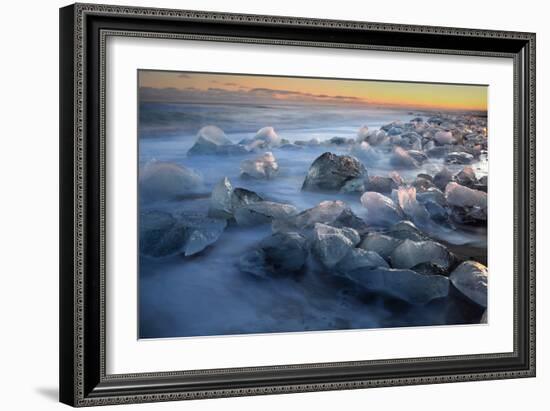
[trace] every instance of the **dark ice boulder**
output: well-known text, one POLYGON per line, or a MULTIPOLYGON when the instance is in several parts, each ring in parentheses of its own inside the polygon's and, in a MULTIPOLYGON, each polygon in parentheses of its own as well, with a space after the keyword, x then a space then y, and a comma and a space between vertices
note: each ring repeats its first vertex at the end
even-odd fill
POLYGON ((486 175, 479 178, 479 179, 473 188, 478 190, 481 191, 487 192, 488 188, 488 176, 486 175))
POLYGON ((139 177, 140 198, 150 200, 169 199, 187 195, 198 191, 202 188, 203 178, 187 167, 170 162, 150 161, 140 170, 139 177))
POLYGON ((314 161, 309 168, 308 173, 303 183, 302 190, 309 191, 339 191, 347 181, 357 178, 367 178, 367 171, 361 162, 354 157, 346 155, 337 155, 329 152, 325 152, 314 161))
POLYGON ((353 139, 335 136, 331 138, 326 142, 330 145, 342 146, 347 145, 353 144, 356 141, 353 139))
POLYGON ((442 222, 447 220, 448 214, 447 208, 448 206, 444 193, 437 188, 431 187, 424 191, 417 194, 417 198, 418 202, 424 205, 430 216, 434 221, 442 222))
POLYGON ((422 139, 420 135, 413 131, 412 132, 408 132, 401 134, 399 142, 397 144, 401 147, 406 150, 417 150, 417 151, 422 149, 422 139))
POLYGON ((418 168, 420 164, 415 158, 410 155, 407 151, 400 147, 395 147, 390 158, 390 164, 398 168, 418 168))
POLYGON ((359 234, 354 230, 350 228, 338 228, 323 224, 318 223, 314 225, 312 240, 312 250, 323 265, 330 268, 333 267, 348 254, 348 252, 358 244, 360 240, 359 234))
POLYGON ((471 188, 475 188, 478 182, 474 169, 470 166, 465 166, 460 172, 455 175, 454 180, 459 184, 471 188))
POLYGON ((441 118, 436 116, 432 117, 431 117, 425 121, 428 123, 434 125, 440 125, 445 121, 441 118))
POLYGON ((430 187, 421 192, 417 192, 416 196, 418 201, 424 204, 428 202, 434 202, 439 204, 443 206, 447 206, 447 200, 446 202, 445 194, 439 189, 435 187, 430 187))
POLYGON ((336 270, 340 272, 348 272, 359 268, 370 269, 379 268, 377 267, 389 268, 388 264, 379 254, 374 251, 367 250, 360 248, 352 248, 338 263, 335 267, 336 270))
POLYGON ((180 224, 186 228, 187 238, 183 250, 183 254, 186 256, 194 255, 200 252, 210 245, 216 242, 223 232, 226 226, 225 220, 207 218, 200 216, 193 216, 187 215, 182 217, 179 224, 180 224))
POLYGON ((394 249, 403 241, 388 235, 376 232, 372 232, 367 235, 360 244, 359 248, 370 251, 374 251, 387 261, 389 258, 394 249))
MULTIPOLYGON (((177 253, 181 245, 184 241, 184 232, 181 233, 181 240, 177 239, 176 244, 165 239, 166 235, 173 228, 176 223, 176 219, 169 213, 161 211, 151 211, 141 212, 139 220, 139 228, 140 234, 139 238, 141 254, 156 257, 177 253)), ((174 234, 172 237, 176 237, 174 234)))
POLYGON ((450 131, 446 131, 440 130, 442 131, 437 131, 434 136, 434 139, 436 143, 440 145, 445 145, 452 144, 456 141, 455 140, 451 132, 450 131))
POLYGON ((413 305, 423 305, 435 299, 447 297, 449 292, 449 281, 447 277, 436 275, 429 275, 421 274, 411 270, 405 269, 397 269, 379 268, 371 270, 362 268, 346 272, 347 277, 361 286, 372 292, 377 292, 385 294, 395 298, 403 300, 413 305))
POLYGON ((430 158, 443 158, 447 156, 450 152, 452 150, 451 146, 436 146, 434 147, 426 147, 425 154, 430 158))
POLYGON ((393 224, 403 219, 403 211, 396 205, 392 199, 377 192, 365 192, 361 197, 360 201, 366 209, 367 213, 366 219, 367 223, 378 226, 385 226, 393 224))
POLYGON ((424 205, 431 219, 439 223, 445 223, 448 219, 449 215, 447 209, 439 204, 434 202, 425 202, 424 205))
POLYGON ((417 150, 411 150, 408 150, 407 154, 415 160, 420 165, 427 161, 428 159, 427 155, 425 154, 421 151, 417 150))
POLYGON ((235 210, 248 204, 255 203, 263 200, 260 196, 253 192, 242 188, 233 188, 228 178, 226 176, 214 186, 210 199, 208 215, 214 218, 231 219, 235 210))
POLYGON ((244 273, 258 277, 267 278, 271 276, 269 271, 265 253, 260 248, 246 251, 239 259, 237 265, 240 271, 244 273))
POLYGON ((339 214, 337 218, 330 223, 332 226, 340 228, 348 227, 353 229, 357 231, 361 235, 365 233, 369 230, 368 224, 362 219, 357 216, 353 212, 350 208, 346 208, 339 214))
POLYGON ((305 266, 308 255, 308 251, 307 240, 300 234, 293 232, 287 233, 276 233, 264 239, 259 243, 258 247, 245 253, 240 259, 238 265, 241 271, 250 274, 261 277, 269 277, 275 275, 280 275, 291 274, 299 271, 305 266))
POLYGON ((260 242, 259 247, 264 253, 266 257, 266 261, 273 271, 278 272, 294 272, 300 270, 305 265, 308 254, 307 240, 301 235, 295 232, 287 233, 276 233, 266 238, 260 242))
POLYGON ((406 220, 402 220, 390 227, 386 234, 394 238, 402 240, 408 239, 414 241, 424 241, 430 239, 424 234, 415 225, 415 224, 410 221, 406 220))
POLYGON ((235 210, 238 208, 246 205, 263 201, 263 198, 256 193, 252 191, 242 188, 237 187, 233 189, 231 197, 231 209, 235 210))
POLYGON ((417 193, 423 192, 431 188, 434 188, 435 186, 432 180, 419 176, 417 176, 415 180, 414 180, 412 184, 413 186, 417 191, 417 193))
POLYGON ((277 219, 285 219, 294 215, 297 214, 297 208, 289 204, 284 204, 267 201, 261 201, 259 202, 251 203, 238 208, 234 210, 234 215, 235 219, 240 226, 250 226, 268 224, 277 219))
POLYGON ((354 179, 346 181, 343 186, 340 190, 340 192, 345 193, 361 193, 365 192, 365 179, 363 178, 354 178, 354 179))
POLYGON ((447 272, 452 264, 452 256, 445 246, 433 241, 423 241, 417 242, 406 239, 394 249, 391 255, 391 263, 394 268, 411 268, 424 263, 429 263, 441 268, 442 271, 447 272))
POLYGON ((427 180, 431 182, 433 182, 433 177, 431 175, 424 173, 419 173, 418 175, 417 173, 417 178, 421 178, 427 180))
POLYGON ((480 263, 473 261, 466 261, 459 265, 451 274, 449 278, 454 287, 457 289, 470 300, 482 307, 487 307, 487 294, 488 272, 486 267, 480 263))
POLYGON ((445 162, 448 164, 456 164, 465 165, 470 164, 472 163, 474 158, 473 155, 465 152, 450 152, 445 158, 445 162))
POLYGON ((443 167, 439 172, 434 175, 433 181, 436 187, 440 189, 441 190, 445 190, 447 184, 453 180, 453 175, 451 171, 447 168, 443 167))
MULTIPOLYGON (((426 140, 424 137, 425 144, 424 142, 423 149, 426 154, 429 150, 435 149, 434 148, 436 147, 434 142, 431 140, 426 140)), ((430 157, 429 155, 428 157, 430 157)))
POLYGON ((446 186, 445 193, 447 201, 450 205, 458 207, 475 207, 484 210, 487 208, 487 193, 477 190, 471 189, 455 182, 451 182, 446 186))
POLYGON ((487 138, 485 135, 481 134, 473 133, 468 133, 470 134, 465 134, 463 137, 463 141, 465 145, 473 147, 479 145, 480 145, 485 148, 487 142, 487 138))
POLYGON ((386 131, 389 136, 392 136, 399 135, 403 133, 403 128, 395 126, 396 127, 392 127, 386 131))
POLYGON ((200 252, 210 245, 216 242, 226 227, 225 220, 209 218, 202 215, 188 213, 179 215, 175 217, 165 212, 152 210, 141 212, 140 217, 140 254, 155 257, 163 257, 181 254, 189 256, 200 252))
POLYGON ((386 131, 390 130, 392 128, 396 127, 400 128, 403 126, 403 122, 399 121, 393 121, 393 122, 386 124, 380 127, 381 130, 386 131))
POLYGON ((305 210, 296 215, 291 216, 287 218, 274 221, 273 226, 274 231, 287 231, 305 230, 313 228, 316 223, 331 224, 341 215, 343 211, 349 209, 348 205, 344 202, 339 200, 334 201, 326 200, 311 208, 305 210))
POLYGON ((233 188, 228 178, 225 177, 215 185, 211 194, 208 215, 215 218, 229 219, 232 218, 232 214, 233 210, 232 203, 233 188))
POLYGON ((395 179, 391 177, 379 176, 370 176, 365 184, 365 191, 370 191, 377 192, 383 194, 391 194, 392 190, 397 189, 399 184, 395 179))
POLYGON ((215 126, 211 125, 210 126, 206 126, 200 129, 197 135, 197 139, 193 146, 189 150, 187 154, 191 156, 196 155, 202 155, 219 154, 224 155, 245 154, 249 151, 244 146, 240 145, 234 144, 229 140, 221 129, 215 126))

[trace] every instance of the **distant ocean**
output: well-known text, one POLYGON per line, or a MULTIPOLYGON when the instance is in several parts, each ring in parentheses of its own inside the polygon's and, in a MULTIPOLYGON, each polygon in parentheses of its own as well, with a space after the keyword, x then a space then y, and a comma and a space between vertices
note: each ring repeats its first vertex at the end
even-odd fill
POLYGON ((365 124, 374 129, 394 120, 407 119, 420 113, 405 110, 347 105, 334 106, 324 105, 280 104, 241 104, 231 103, 215 104, 193 103, 164 103, 142 102, 139 109, 140 137, 145 138, 161 136, 190 134, 194 136, 201 127, 213 124, 223 129, 227 135, 252 134, 265 125, 273 126, 282 137, 294 140, 293 136, 314 135, 324 136, 337 134, 345 136, 355 135, 358 128, 365 124))

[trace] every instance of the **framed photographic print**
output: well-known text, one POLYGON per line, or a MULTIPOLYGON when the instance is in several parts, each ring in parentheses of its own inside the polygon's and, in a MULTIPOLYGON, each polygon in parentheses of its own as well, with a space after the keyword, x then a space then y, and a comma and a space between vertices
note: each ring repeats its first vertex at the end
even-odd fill
POLYGON ((80 406, 527 377, 535 376, 535 34, 527 33, 81 4, 60 9, 61 149, 60 401, 80 406))

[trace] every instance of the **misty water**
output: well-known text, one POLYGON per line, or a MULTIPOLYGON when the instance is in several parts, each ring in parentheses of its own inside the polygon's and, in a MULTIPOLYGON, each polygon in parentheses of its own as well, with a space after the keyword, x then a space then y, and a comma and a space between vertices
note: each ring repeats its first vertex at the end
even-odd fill
MULTIPOLYGON (((236 263, 242 255, 271 233, 271 226, 245 228, 230 224, 216 242, 202 252, 190 257, 178 256, 159 258, 140 256, 139 277, 139 338, 181 337, 278 332, 335 330, 385 327, 459 324, 472 322, 480 312, 456 296, 435 300, 424 306, 415 306, 360 291, 346 279, 327 272, 308 270, 300 275, 271 279, 256 278, 239 270, 236 263)), ((229 139, 235 143, 254 136, 259 128, 272 125, 280 137, 291 142, 316 138, 322 141, 335 137, 355 138, 359 128, 365 124, 372 130, 396 120, 407 122, 414 117, 426 118, 432 114, 406 110, 294 105, 236 105, 143 103, 140 107, 139 164, 141 169, 150 161, 164 161, 186 166, 204 179, 201 188, 188 197, 157 201, 149 199, 140 202, 140 211, 155 210, 207 213, 212 189, 223 177, 228 177, 234 187, 241 187, 255 192, 267 200, 295 205, 300 212, 325 200, 343 200, 360 218, 365 212, 357 194, 303 192, 301 188, 309 166, 321 153, 349 154, 349 146, 305 146, 299 150, 270 148, 280 165, 277 176, 266 181, 240 177, 240 161, 259 157, 257 152, 239 156, 187 156, 187 152, 195 142, 197 132, 201 127, 212 124, 222 128, 229 139)), ((483 248, 486 241, 486 229, 478 227, 474 229, 435 227, 431 236, 449 245, 470 245, 483 248)), ((406 181, 423 172, 433 175, 443 166, 443 159, 431 159, 419 169, 398 171, 406 181)), ((369 175, 387 176, 394 169, 384 157, 374 165, 365 164, 369 175)), ((472 164, 478 177, 488 174, 486 160, 472 164)), ((447 165, 452 172, 459 172, 462 165, 447 165)))

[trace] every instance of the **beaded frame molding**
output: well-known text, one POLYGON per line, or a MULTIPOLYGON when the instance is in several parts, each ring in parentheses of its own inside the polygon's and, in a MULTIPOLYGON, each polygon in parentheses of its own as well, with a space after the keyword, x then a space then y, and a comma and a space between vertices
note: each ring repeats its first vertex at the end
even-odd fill
POLYGON ((528 377, 535 377, 535 34, 531 33, 268 16, 86 4, 76 4, 60 9, 60 402, 75 406, 86 406, 314 391, 528 377), (506 353, 363 361, 204 370, 185 370, 168 372, 109 375, 105 370, 105 97, 106 39, 110 36, 162 38, 225 42, 374 50, 508 58, 513 60, 514 76, 514 351, 506 353))

